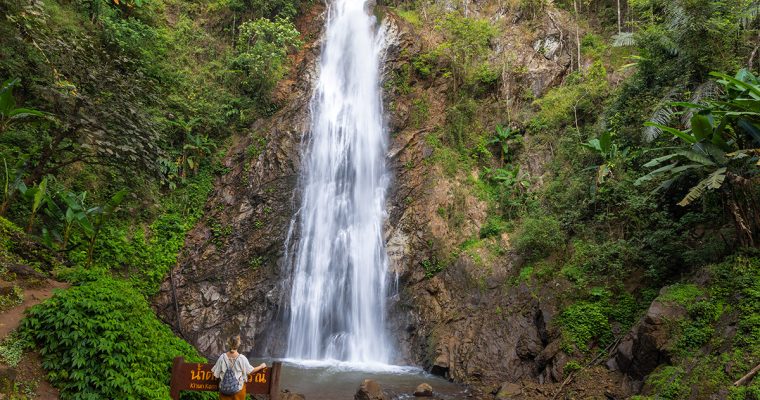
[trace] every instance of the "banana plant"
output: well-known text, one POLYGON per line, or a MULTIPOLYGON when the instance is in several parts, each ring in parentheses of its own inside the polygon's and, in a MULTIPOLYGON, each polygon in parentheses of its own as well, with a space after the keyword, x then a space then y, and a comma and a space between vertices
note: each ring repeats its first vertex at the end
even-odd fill
POLYGON ((86 229, 83 225, 83 230, 88 239, 89 242, 87 254, 87 264, 91 266, 92 262, 95 244, 101 229, 106 221, 110 218, 122 203, 129 192, 124 188, 113 195, 104 205, 91 208, 87 212, 88 215, 92 215, 92 223, 91 229, 86 229))
POLYGON ((48 115, 47 113, 34 109, 28 108, 16 107, 16 102, 12 92, 14 87, 20 82, 19 78, 6 80, 0 87, 0 133, 6 131, 14 123, 26 118, 39 117, 44 117, 48 115))
POLYGON ((513 130, 509 127, 505 127, 502 125, 497 125, 495 136, 487 143, 492 145, 494 144, 499 145, 500 153, 502 161, 507 161, 509 157, 510 141, 519 140, 518 132, 513 130))
POLYGON ((211 155, 216 147, 213 141, 212 141, 206 136, 198 134, 194 135, 190 134, 188 136, 188 142, 183 147, 183 157, 184 163, 188 165, 189 170, 196 174, 203 159, 211 155))
POLYGON ((604 160, 601 164, 592 168, 597 169, 596 178, 596 184, 603 184, 606 178, 613 175, 613 171, 616 166, 619 159, 624 158, 627 154, 627 149, 621 150, 613 141, 613 135, 610 131, 605 131, 597 138, 592 139, 581 145, 591 150, 600 156, 604 160))
POLYGON ((711 73, 718 83, 724 86, 725 93, 722 99, 705 101, 701 104, 676 102, 671 105, 681 107, 691 114, 688 126, 684 130, 650 122, 646 124, 670 133, 682 142, 672 153, 653 159, 643 166, 656 169, 638 179, 635 183, 639 185, 656 180, 663 180, 658 189, 668 188, 676 180, 687 174, 693 174, 703 178, 693 186, 678 204, 686 207, 708 192, 722 189, 722 195, 734 219, 740 244, 747 246, 760 245, 760 240, 757 236, 760 229, 760 220, 754 187, 760 174, 760 148, 752 147, 760 144, 760 80, 748 71, 742 70, 734 77, 719 73, 711 73))
POLYGON ((92 236, 94 229, 90 220, 90 215, 96 211, 97 207, 86 208, 87 191, 77 193, 66 190, 57 195, 65 208, 65 211, 54 202, 48 207, 52 214, 63 223, 63 236, 57 235, 60 240, 60 251, 66 251, 71 234, 77 225, 87 237, 92 236))
POLYGON ((48 198, 47 189, 48 178, 46 177, 36 186, 31 188, 27 188, 26 184, 20 183, 19 190, 26 199, 31 202, 31 210, 26 229, 26 233, 31 233, 37 213, 38 213, 43 205, 47 203, 48 198))

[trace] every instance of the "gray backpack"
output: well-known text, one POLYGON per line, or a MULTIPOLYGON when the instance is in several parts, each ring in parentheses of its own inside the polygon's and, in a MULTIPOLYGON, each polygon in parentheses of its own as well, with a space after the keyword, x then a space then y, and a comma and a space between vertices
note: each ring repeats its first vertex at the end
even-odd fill
POLYGON ((227 371, 225 372, 219 385, 219 393, 226 395, 233 395, 239 392, 242 388, 240 381, 236 378, 234 368, 240 355, 235 360, 232 366, 228 365, 227 371))

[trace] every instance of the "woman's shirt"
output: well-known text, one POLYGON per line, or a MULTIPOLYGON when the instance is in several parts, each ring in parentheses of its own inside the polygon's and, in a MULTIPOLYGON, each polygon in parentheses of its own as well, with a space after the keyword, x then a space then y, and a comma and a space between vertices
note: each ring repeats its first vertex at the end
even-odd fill
POLYGON ((245 379, 254 369, 244 355, 238 354, 237 359, 230 359, 227 355, 227 353, 222 353, 212 369, 213 375, 221 380, 229 368, 232 368, 236 378, 241 384, 245 384, 245 379))

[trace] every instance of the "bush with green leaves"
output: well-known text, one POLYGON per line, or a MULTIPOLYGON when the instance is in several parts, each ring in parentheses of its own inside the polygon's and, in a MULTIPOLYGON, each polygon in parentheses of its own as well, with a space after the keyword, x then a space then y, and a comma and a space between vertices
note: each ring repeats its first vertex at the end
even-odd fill
POLYGON ((595 343, 603 346, 610 342, 612 338, 612 334, 608 316, 603 302, 594 302, 582 301, 573 304, 563 311, 559 318, 559 322, 563 337, 563 346, 567 352, 571 352, 574 347, 581 351, 585 352, 595 343))
MULTIPOLYGON (((488 64, 487 56, 489 52, 492 39, 498 34, 498 30, 489 20, 464 17, 457 12, 451 12, 436 21, 436 28, 443 33, 445 40, 434 51, 449 67, 452 72, 457 85, 466 85, 472 89, 479 84, 491 85, 498 77, 494 71, 488 64)), ((429 75, 430 70, 424 65, 419 63, 414 67, 424 76, 429 75)))
POLYGON ((58 293, 50 299, 28 310, 27 318, 22 321, 19 331, 24 339, 35 344, 42 357, 42 365, 48 372, 48 378, 52 384, 61 390, 61 399, 110 399, 123 398, 146 399, 168 398, 169 371, 174 357, 183 356, 196 362, 203 361, 192 347, 175 336, 169 328, 157 319, 144 297, 127 282, 103 276, 94 280, 58 293))
POLYGON ((239 26, 239 35, 237 41, 237 55, 232 61, 232 67, 243 75, 243 89, 245 93, 254 98, 265 102, 269 100, 269 95, 277 83, 283 76, 287 70, 287 55, 292 51, 302 45, 299 32, 291 21, 281 18, 273 20, 263 18, 245 22, 239 26))
POLYGON ((513 240, 515 249, 522 254, 524 254, 531 259, 537 259, 545 257, 556 251, 563 249, 567 238, 558 220, 552 216, 548 215, 526 217, 523 221, 513 240))

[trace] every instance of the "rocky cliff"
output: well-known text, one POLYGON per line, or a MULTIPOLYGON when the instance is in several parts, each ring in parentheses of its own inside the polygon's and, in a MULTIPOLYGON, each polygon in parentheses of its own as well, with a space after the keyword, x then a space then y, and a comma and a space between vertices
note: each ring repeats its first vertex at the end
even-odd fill
MULTIPOLYGON (((388 161, 394 177, 387 207, 386 244, 397 289, 390 300, 390 327, 399 344, 399 362, 420 365, 438 375, 489 390, 498 388, 502 382, 536 381, 555 382, 562 378, 566 357, 560 350, 559 340, 551 325, 562 299, 556 298, 558 280, 538 291, 513 282, 522 265, 522 259, 509 250, 494 252, 482 247, 454 252, 467 238, 476 236, 486 220, 488 207, 466 183, 469 171, 448 175, 434 159, 438 153, 430 138, 446 124, 447 97, 441 94, 457 91, 449 75, 423 78, 410 72, 410 64, 426 48, 420 30, 385 7, 377 8, 389 41, 384 76, 385 99, 391 142, 388 161), (422 101, 428 109, 421 118, 416 107, 422 101)), ((289 270, 282 262, 299 195, 297 189, 301 143, 308 126, 308 106, 320 44, 314 39, 295 57, 293 74, 277 89, 283 107, 275 115, 252 126, 249 134, 237 136, 230 145, 224 164, 230 171, 215 183, 215 190, 207 204, 205 217, 188 236, 181 259, 154 302, 162 318, 203 353, 211 356, 222 349, 225 334, 240 333, 246 344, 256 340, 256 353, 281 354, 284 334, 282 320, 287 310, 289 270)), ((537 97, 563 78, 572 62, 565 42, 568 36, 561 13, 550 12, 540 21, 531 21, 529 36, 518 15, 495 13, 497 19, 511 19, 513 25, 492 43, 497 57, 510 57, 512 70, 503 71, 499 91, 489 95, 495 105, 478 111, 480 119, 491 125, 497 123, 497 103, 518 102, 525 89, 537 97)), ((299 27, 305 38, 318 38, 324 18, 322 6, 314 6, 302 19, 299 27)), ((548 152, 537 145, 534 152, 520 160, 522 167, 540 182, 548 152)), ((510 249, 510 237, 505 233, 485 244, 493 248, 510 249)))

